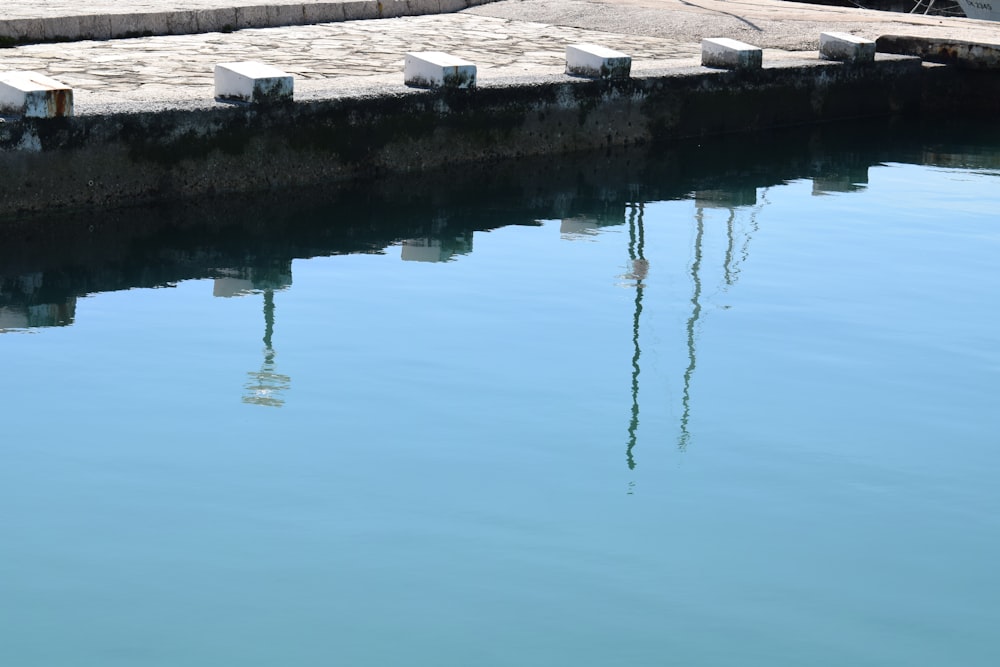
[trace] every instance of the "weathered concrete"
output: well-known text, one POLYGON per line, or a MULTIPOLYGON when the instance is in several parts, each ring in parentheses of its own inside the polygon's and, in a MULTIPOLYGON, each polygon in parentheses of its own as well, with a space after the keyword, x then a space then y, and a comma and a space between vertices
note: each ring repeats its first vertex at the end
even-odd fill
POLYGON ((474 88, 476 84, 476 67, 473 63, 449 54, 435 51, 429 52, 407 53, 404 62, 404 83, 410 86, 428 88, 437 88, 441 87, 459 89, 474 88))
MULTIPOLYGON (((803 27, 822 20, 824 28, 868 34, 880 25, 909 26, 944 36, 959 30, 981 35, 977 21, 958 23, 924 17, 873 18, 873 13, 762 0, 747 0, 738 4, 704 0, 695 5, 677 0, 528 0, 487 5, 461 14, 190 35, 0 49, 0 68, 37 70, 74 86, 77 117, 51 120, 0 118, 0 214, 168 200, 206 193, 227 193, 317 183, 340 183, 390 173, 410 174, 449 163, 463 164, 602 147, 630 146, 850 118, 917 112, 1000 108, 1000 86, 994 73, 922 65, 912 57, 878 56, 871 67, 859 68, 821 60, 816 50, 821 29, 804 34, 803 27), (296 102, 273 108, 240 108, 214 101, 211 64, 247 60, 267 61, 296 77, 296 102), (445 51, 479 64, 476 91, 422 91, 405 88, 400 66, 406 52, 445 51), (631 80, 588 81, 564 76, 564 45, 582 42, 627 48, 633 59, 631 80), (699 68, 696 34, 746 39, 765 48, 763 68, 742 73, 699 68), (477 15, 518 11, 518 18, 563 12, 548 24, 477 15), (794 42, 806 51, 792 53, 772 47, 794 42), (604 32, 571 27, 585 20, 604 32)), ((272 12, 291 22, 286 3, 238 9, 250 21, 266 21, 272 12)), ((199 24, 177 13, 169 30, 197 30, 199 24)), ((320 2, 302 2, 303 12, 317 20, 320 2)), ((151 15, 171 0, 145 0, 151 15)), ((142 25, 141 13, 119 15, 130 25, 142 25)), ((340 2, 345 20, 361 5, 340 2)), ((178 12, 189 2, 221 0, 176 0, 178 12)))
POLYGON ((836 32, 823 32, 820 37, 820 57, 852 64, 863 64, 873 62, 876 51, 876 42, 848 34, 836 32))
POLYGON ((707 38, 702 40, 702 66, 741 70, 761 69, 763 53, 761 48, 728 38, 707 38))
MULTIPOLYGON (((668 146, 619 148, 576 156, 527 158, 499 164, 461 165, 397 177, 388 176, 336 189, 322 187, 263 191, 250 196, 194 198, 147 206, 112 209, 94 207, 69 214, 25 216, 0 221, 0 308, 34 326, 72 323, 74 299, 89 293, 174 284, 186 279, 270 274, 297 258, 379 250, 410 239, 443 242, 497 226, 551 219, 571 220, 583 214, 601 224, 621 224, 627 203, 685 198, 695 191, 702 205, 754 201, 759 189, 795 180, 812 179, 814 193, 855 189, 868 180, 868 168, 889 162, 954 166, 959 158, 963 166, 994 170, 1000 169, 1000 153, 949 155, 938 152, 938 145, 983 144, 983 127, 964 123, 918 122, 896 117, 852 123, 799 127, 768 133, 700 139, 668 146), (485 209, 477 205, 486 200, 495 204, 485 209)), ((997 146, 995 126, 989 140, 997 146)))
POLYGON ((60 82, 35 72, 25 71, 14 71, 12 72, 0 72, 0 112, 14 113, 28 118, 53 118, 73 115, 73 90, 60 82))
POLYGON ((973 42, 959 39, 923 37, 891 34, 879 37, 877 41, 878 52, 905 54, 918 56, 926 60, 977 70, 1000 71, 1000 37, 987 42, 973 42))
POLYGON ((118 0, 99 0, 87 3, 54 1, 49 2, 6 0, 0 18, 0 47, 21 44, 126 38, 146 36, 228 32, 245 29, 300 25, 351 20, 390 18, 454 12, 491 1, 487 0, 271 0, 266 4, 245 5, 231 0, 157 0, 141 3, 118 0), (137 10, 136 6, 148 7, 150 11, 137 10))
POLYGON ((811 56, 749 73, 715 70, 693 66, 641 72, 621 81, 593 81, 553 75, 482 84, 474 91, 422 91, 384 83, 350 96, 306 101, 275 108, 235 107, 205 103, 147 113, 87 113, 73 118, 11 122, 0 125, 0 168, 6 176, 0 192, 0 213, 174 199, 203 193, 236 192, 315 183, 336 183, 388 173, 410 173, 450 163, 491 161, 528 155, 554 154, 594 148, 670 142, 678 139, 916 110, 920 102, 922 70, 919 59, 880 55, 871 68, 853 68, 811 56))
POLYGON ((215 96, 220 99, 257 104, 292 101, 294 92, 294 81, 292 76, 270 65, 253 61, 226 63, 217 64, 214 69, 215 87, 215 96))
POLYGON ((661 38, 641 37, 477 16, 462 13, 379 20, 349 21, 314 25, 218 33, 35 45, 0 50, 0 69, 37 71, 65 82, 75 88, 79 109, 97 108, 108 101, 143 103, 150 109, 171 106, 178 98, 213 96, 212 67, 219 62, 257 61, 269 63, 296 77, 296 94, 315 89, 342 89, 347 79, 393 75, 395 81, 402 83, 402 63, 407 52, 442 51, 476 63, 479 77, 492 76, 494 72, 535 74, 564 72, 566 44, 593 43, 612 46, 627 39, 635 68, 663 61, 697 57, 699 46, 661 38))
MULTIPOLYGON (((599 30, 623 35, 654 37, 695 44, 706 38, 727 37, 769 49, 812 51, 817 50, 820 33, 829 31, 844 32, 871 39, 888 34, 903 34, 940 39, 958 39, 973 42, 992 42, 997 40, 997 24, 985 21, 898 13, 803 3, 784 0, 502 0, 467 10, 463 13, 522 21, 541 22, 556 26, 599 30)), ((631 52, 626 42, 614 48, 631 52)))
POLYGON ((566 73, 572 75, 603 79, 623 79, 629 77, 632 63, 631 57, 624 53, 598 45, 588 44, 566 45, 566 73))

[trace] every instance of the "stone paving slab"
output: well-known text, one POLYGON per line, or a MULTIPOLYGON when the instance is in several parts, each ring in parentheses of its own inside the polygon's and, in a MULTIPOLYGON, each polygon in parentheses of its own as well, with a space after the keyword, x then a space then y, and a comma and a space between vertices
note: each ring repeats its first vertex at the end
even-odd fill
POLYGON ((539 22, 619 33, 669 38, 681 41, 697 42, 704 38, 727 37, 762 47, 789 50, 818 50, 819 34, 825 31, 846 32, 871 39, 890 34, 990 43, 1000 43, 1000 23, 960 18, 921 15, 812 4, 782 0, 502 0, 469 9, 464 13, 539 22))
POLYGON ((4 0, 0 10, 0 45, 93 39, 97 40, 143 36, 227 32, 244 29, 421 15, 455 12, 491 0, 269 0, 264 4, 235 0, 94 0, 90 2, 74 2, 70 0, 4 0))
POLYGON ((227 35, 217 33, 25 46, 0 50, 0 70, 34 70, 75 88, 77 113, 85 112, 89 101, 111 96, 166 99, 196 95, 212 99, 214 64, 227 61, 260 60, 296 76, 296 91, 308 89, 310 80, 321 82, 339 78, 386 75, 402 84, 402 62, 407 51, 444 51, 476 63, 481 81, 497 69, 507 77, 514 72, 558 74, 564 70, 566 44, 583 42, 596 43, 629 53, 640 68, 642 61, 661 63, 665 60, 696 59, 700 53, 700 45, 668 39, 625 35, 543 24, 461 14, 450 14, 238 31, 227 35))

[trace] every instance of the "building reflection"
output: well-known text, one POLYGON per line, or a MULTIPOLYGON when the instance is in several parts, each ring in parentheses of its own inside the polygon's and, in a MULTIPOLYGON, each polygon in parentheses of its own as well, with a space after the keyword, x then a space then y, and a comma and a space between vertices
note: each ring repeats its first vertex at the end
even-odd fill
POLYGON ((275 293, 288 289, 292 285, 291 260, 278 266, 265 268, 221 269, 223 276, 214 280, 213 296, 228 298, 263 294, 264 336, 263 360, 259 370, 248 372, 241 402, 278 408, 285 404, 284 394, 291 388, 291 377, 277 372, 276 361, 277 354, 273 344, 275 321, 275 293))

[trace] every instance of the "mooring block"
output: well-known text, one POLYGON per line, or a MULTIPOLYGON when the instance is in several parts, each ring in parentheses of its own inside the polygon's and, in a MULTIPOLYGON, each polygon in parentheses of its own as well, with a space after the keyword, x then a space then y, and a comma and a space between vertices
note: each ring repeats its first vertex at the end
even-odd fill
POLYGON ((627 79, 630 73, 631 63, 631 57, 626 54, 599 45, 588 44, 566 45, 566 74, 593 78, 608 79, 627 79))
POLYGON ((404 83, 410 86, 432 88, 442 87, 453 88, 471 88, 476 86, 476 66, 472 63, 443 52, 420 52, 406 54, 404 64, 404 83))
POLYGON ((26 117, 47 118, 73 116, 73 92, 71 88, 56 80, 35 72, 27 71, 0 72, 0 111, 22 115, 26 117))
POLYGON ((707 67, 745 70, 762 68, 762 49, 730 38, 709 38, 702 40, 702 65, 707 67))
POLYGON ((255 104, 291 100, 293 96, 293 77, 281 70, 269 65, 253 61, 216 64, 214 73, 216 98, 246 102, 255 104))
POLYGON ((849 34, 836 32, 825 32, 820 34, 820 57, 826 59, 840 61, 853 64, 869 63, 874 61, 876 49, 876 42, 849 34))

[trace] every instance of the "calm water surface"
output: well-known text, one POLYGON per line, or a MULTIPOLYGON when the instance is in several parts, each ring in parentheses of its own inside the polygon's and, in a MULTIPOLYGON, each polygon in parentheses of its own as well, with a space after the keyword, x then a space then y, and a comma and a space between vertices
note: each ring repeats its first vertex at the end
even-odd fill
MULTIPOLYGON (((15 666, 219 665, 901 665, 996 665, 1000 558, 1000 335, 1000 142, 972 147, 926 146, 908 161, 831 154, 804 156, 788 175, 691 178, 672 190, 664 183, 632 182, 616 192, 538 191, 528 204, 484 195, 474 208, 413 210, 420 224, 402 231, 368 232, 300 244, 268 257, 217 238, 130 264, 127 256, 82 261, 90 246, 47 268, 7 272, 0 311, 3 406, 0 475, 0 664, 15 666)), ((261 213, 256 239, 286 238, 261 213)), ((318 227, 336 230, 344 218, 329 208, 318 227)), ((393 225, 406 227, 407 206, 396 206, 393 225)))

